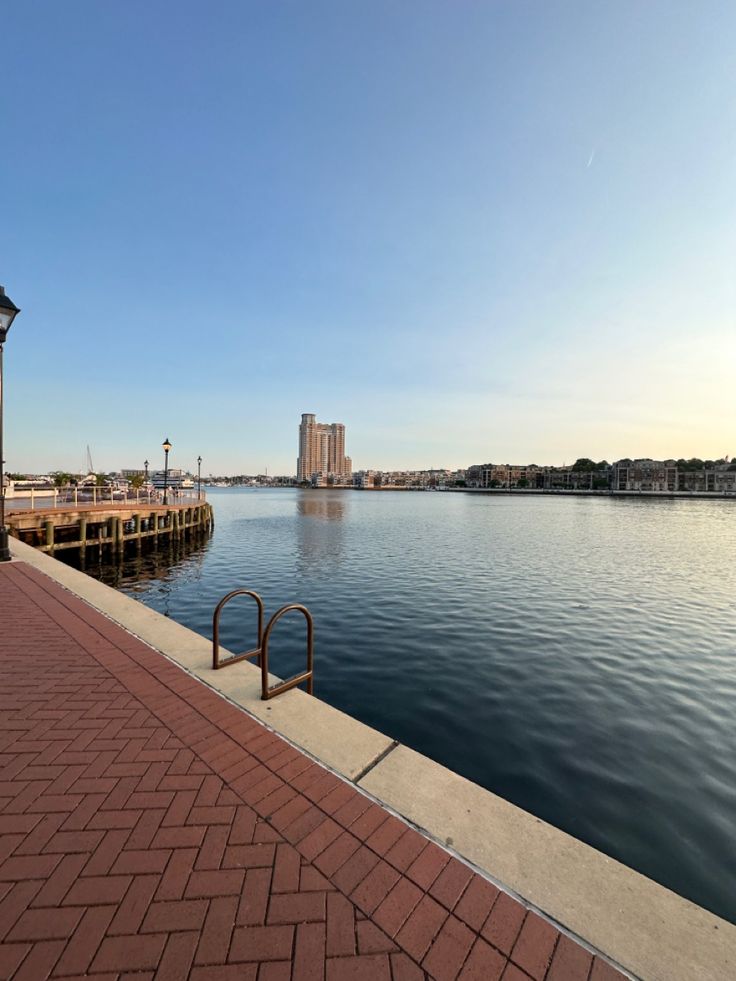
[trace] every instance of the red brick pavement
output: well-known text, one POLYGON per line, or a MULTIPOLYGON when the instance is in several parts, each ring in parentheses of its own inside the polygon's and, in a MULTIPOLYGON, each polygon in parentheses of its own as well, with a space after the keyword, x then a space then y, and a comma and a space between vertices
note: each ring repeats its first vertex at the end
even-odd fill
POLYGON ((443 850, 277 736, 263 725, 28 565, 14 562, 0 568, 0 977, 39 981, 51 976, 111 981, 118 978, 265 981, 409 981, 428 977, 443 981, 613 981, 623 976, 443 850))

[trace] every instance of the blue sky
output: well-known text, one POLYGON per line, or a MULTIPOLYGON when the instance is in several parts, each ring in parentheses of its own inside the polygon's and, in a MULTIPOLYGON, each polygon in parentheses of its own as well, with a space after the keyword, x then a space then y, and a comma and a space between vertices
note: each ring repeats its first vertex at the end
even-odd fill
POLYGON ((453 2, 360 0, 239 2, 29 0, 3 6, 0 281, 22 309, 6 346, 6 457, 9 470, 80 469, 89 443, 97 468, 112 469, 156 460, 165 435, 173 442, 172 465, 191 466, 201 452, 208 472, 294 472, 300 413, 345 423, 355 467, 463 466, 475 462, 570 462, 576 457, 736 455, 736 6, 730 2, 524 2, 453 2))

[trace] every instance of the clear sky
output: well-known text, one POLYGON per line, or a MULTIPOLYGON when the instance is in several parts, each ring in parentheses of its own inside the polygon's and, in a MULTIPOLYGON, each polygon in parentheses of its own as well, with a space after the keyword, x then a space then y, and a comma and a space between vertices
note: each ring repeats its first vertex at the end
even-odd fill
POLYGON ((22 310, 6 344, 6 459, 9 470, 80 469, 89 443, 98 470, 157 463, 164 436, 173 440, 172 466, 190 467, 201 452, 204 472, 294 473, 300 413, 345 423, 355 468, 464 466, 476 462, 563 463, 581 456, 718 456, 736 453, 736 7, 732 0, 535 0, 308 0, 124 0, 28 0, 2 4, 0 282, 22 310))

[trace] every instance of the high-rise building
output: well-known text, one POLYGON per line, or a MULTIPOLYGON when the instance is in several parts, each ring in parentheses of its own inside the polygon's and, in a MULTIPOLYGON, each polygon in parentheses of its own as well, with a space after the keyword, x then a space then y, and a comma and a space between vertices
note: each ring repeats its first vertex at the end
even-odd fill
POLYGON ((299 428, 299 454, 297 464, 297 480, 302 481, 309 481, 315 473, 331 474, 339 478, 349 477, 352 465, 349 457, 345 457, 345 425, 340 423, 325 424, 317 422, 314 414, 304 413, 299 428))

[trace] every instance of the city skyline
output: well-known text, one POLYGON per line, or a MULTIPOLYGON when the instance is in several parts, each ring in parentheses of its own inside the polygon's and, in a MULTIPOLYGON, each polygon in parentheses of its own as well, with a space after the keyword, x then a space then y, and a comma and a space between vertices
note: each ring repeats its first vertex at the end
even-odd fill
MULTIPOLYGON (((345 424, 317 424, 314 414, 303 414, 299 429, 300 449, 314 443, 315 448, 304 459, 304 465, 300 466, 301 452, 297 460, 296 472, 269 473, 268 469, 248 471, 202 471, 202 477, 233 479, 241 477, 269 477, 280 480, 287 479, 299 482, 309 482, 307 472, 336 475, 381 474, 465 474, 480 469, 549 471, 558 470, 611 470, 622 464, 688 465, 685 470, 692 470, 694 465, 736 471, 736 458, 727 454, 713 458, 701 455, 676 455, 663 458, 631 455, 594 458, 577 456, 571 461, 519 462, 523 459, 517 455, 514 462, 496 457, 496 462, 482 463, 466 462, 457 467, 436 466, 410 467, 353 467, 351 456, 343 456, 343 469, 329 469, 331 459, 336 467, 337 446, 344 448, 345 424), (314 470, 310 461, 312 452, 320 458, 321 469, 314 470), (335 441, 334 430, 339 430, 339 441, 335 441)), ((84 468, 43 468, 23 473, 16 471, 6 471, 6 477, 13 475, 16 479, 63 474, 73 478, 93 473, 126 477, 132 474, 163 474, 163 468, 151 464, 148 468, 142 467, 84 468)), ((196 474, 196 468, 170 468, 168 472, 191 476, 196 474)))
POLYGON ((363 468, 458 465, 482 457, 571 460, 581 446, 590 456, 722 454, 733 450, 736 346, 736 204, 731 173, 735 142, 731 39, 736 31, 736 7, 724 2, 587 5, 582 3, 448 5, 436 2, 356 6, 318 0, 306 10, 293 0, 276 7, 224 1, 204 24, 200 3, 178 4, 173 45, 171 16, 159 6, 39 2, 5 10, 4 120, 12 139, 0 162, 6 234, 0 239, 0 280, 22 311, 6 345, 6 457, 11 470, 70 466, 89 442, 102 469, 151 455, 167 433, 182 467, 204 455, 209 473, 293 469, 293 420, 308 405, 321 417, 349 420, 351 451, 363 468))

